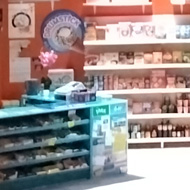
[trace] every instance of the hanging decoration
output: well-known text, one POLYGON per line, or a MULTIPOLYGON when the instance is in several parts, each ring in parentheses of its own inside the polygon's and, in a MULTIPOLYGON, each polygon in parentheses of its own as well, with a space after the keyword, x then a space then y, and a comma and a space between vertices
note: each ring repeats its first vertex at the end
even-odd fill
POLYGON ((42 24, 41 29, 41 36, 45 47, 56 52, 62 53, 66 52, 70 50, 82 53, 84 49, 83 42, 85 30, 84 23, 82 20, 75 12, 68 10, 62 9, 64 10, 56 10, 50 13, 45 19, 42 24))
POLYGON ((46 67, 50 66, 55 63, 58 57, 54 52, 52 49, 51 51, 47 51, 45 52, 41 51, 39 57, 40 60, 42 65, 44 66, 42 67, 46 67))

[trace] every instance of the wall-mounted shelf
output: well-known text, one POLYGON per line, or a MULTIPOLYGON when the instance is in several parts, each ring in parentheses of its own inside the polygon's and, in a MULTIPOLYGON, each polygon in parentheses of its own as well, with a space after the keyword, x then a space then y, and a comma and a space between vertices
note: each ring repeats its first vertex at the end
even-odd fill
POLYGON ((120 3, 111 3, 113 2, 107 3, 83 3, 83 6, 95 6, 99 7, 104 6, 102 7, 107 6, 105 7, 114 6, 148 6, 152 5, 152 2, 146 2, 148 1, 142 2, 144 1, 140 2, 136 2, 132 1, 130 2, 125 3, 118 2, 120 3))
POLYGON ((97 93, 103 94, 120 95, 128 95, 133 94, 131 95, 140 94, 165 94, 182 93, 190 93, 190 88, 162 88, 158 89, 135 89, 119 90, 110 90, 98 91, 97 93))
POLYGON ((128 119, 132 121, 133 120, 144 120, 159 119, 185 119, 189 118, 190 120, 190 113, 184 114, 186 113, 180 113, 182 114, 176 113, 165 113, 167 114, 162 113, 160 114, 130 114, 128 115, 128 119))
POLYGON ((123 45, 143 45, 160 44, 188 44, 190 43, 190 39, 149 39, 143 38, 145 39, 136 39, 138 40, 133 39, 129 39, 123 40, 119 39, 111 41, 105 40, 84 41, 84 44, 86 47, 91 46, 105 46, 118 45, 116 46, 123 45))
POLYGON ((95 66, 84 66, 84 71, 90 71, 88 72, 99 71, 114 71, 133 70, 150 69, 177 69, 182 68, 180 69, 186 68, 190 68, 190 62, 189 64, 183 63, 166 63, 168 64, 162 63, 164 64, 149 64, 133 65, 111 65, 95 66))

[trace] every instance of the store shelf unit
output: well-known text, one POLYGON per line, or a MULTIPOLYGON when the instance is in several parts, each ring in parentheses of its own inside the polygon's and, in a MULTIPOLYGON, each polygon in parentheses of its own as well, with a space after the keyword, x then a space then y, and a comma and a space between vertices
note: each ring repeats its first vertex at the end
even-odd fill
POLYGON ((134 148, 139 147, 137 148, 144 147, 140 145, 144 145, 145 148, 147 146, 145 145, 150 145, 150 146, 154 144, 158 146, 151 146, 154 147, 158 147, 163 148, 172 147, 173 144, 175 147, 180 146, 185 146, 183 145, 189 146, 190 144, 190 138, 186 137, 188 138, 178 137, 180 138, 153 138, 137 139, 128 139, 128 141, 129 147, 133 147, 134 148))
MULTIPOLYGON (((98 55, 102 53, 131 52, 155 52, 174 51, 189 52, 190 44, 190 39, 173 39, 176 37, 167 36, 166 39, 160 39, 143 37, 134 39, 134 37, 124 39, 119 39, 119 33, 117 38, 115 32, 115 36, 109 40, 97 40, 85 41, 84 44, 86 52, 93 55, 98 55)), ((190 69, 190 63, 171 63, 153 64, 142 64, 142 62, 136 65, 111 65, 100 65, 84 66, 84 70, 87 76, 107 76, 106 81, 109 80, 109 76, 113 76, 112 80, 114 80, 114 75, 116 78, 121 75, 121 81, 127 79, 137 79, 150 76, 151 70, 165 70, 168 76, 188 76, 190 69)), ((135 89, 113 90, 102 90, 97 92, 99 95, 110 94, 116 97, 128 98, 140 103, 145 102, 162 101, 165 96, 170 96, 174 104, 176 104, 175 99, 178 94, 190 94, 190 88, 151 88, 141 89, 133 88, 135 89)), ((186 16, 178 15, 156 15, 152 16, 136 16, 100 17, 86 18, 86 22, 93 22, 97 23, 96 28, 102 29, 108 24, 117 24, 120 22, 144 23, 143 22, 161 22, 164 24, 188 25, 190 24, 186 16)), ((170 120, 175 120, 177 124, 183 122, 184 125, 189 124, 190 118, 190 113, 169 113, 167 114, 146 114, 128 115, 129 123, 140 123, 145 126, 147 123, 155 120, 159 122, 170 120)), ((140 146, 146 144, 160 143, 160 138, 156 139, 137 139, 129 140, 129 149, 131 143, 136 144, 140 146)), ((188 138, 173 139, 167 138, 166 142, 162 139, 165 143, 176 143, 180 144, 185 142, 190 143, 188 138)), ((105 87, 107 88, 114 89, 113 87, 105 87)))
MULTIPOLYGON (((26 107, 11 108, 0 110, 0 161, 0 178, 1 176, 0 187, 1 190, 23 190, 40 186, 51 185, 54 183, 62 183, 71 180, 83 178, 90 179, 93 175, 93 158, 92 154, 93 150, 93 138, 92 134, 93 126, 93 119, 101 119, 101 114, 95 111, 106 109, 108 114, 106 118, 111 117, 108 113, 113 114, 118 105, 127 106, 125 100, 112 99, 111 101, 97 101, 89 103, 72 104, 59 106, 52 108, 43 108, 30 105, 26 107), (71 113, 75 113, 75 117, 79 117, 79 120, 69 119, 71 113), (77 164, 68 166, 68 163, 72 163, 77 164)), ((121 114, 126 119, 125 109, 121 114)))

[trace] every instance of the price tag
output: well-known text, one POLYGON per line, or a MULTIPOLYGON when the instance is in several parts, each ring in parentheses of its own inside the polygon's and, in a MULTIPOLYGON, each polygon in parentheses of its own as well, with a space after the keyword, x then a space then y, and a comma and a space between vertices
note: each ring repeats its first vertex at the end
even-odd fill
POLYGON ((51 146, 55 146, 55 144, 57 140, 57 138, 53 138, 49 140, 48 145, 51 146))
POLYGON ((71 128, 75 126, 75 121, 69 121, 68 123, 68 127, 71 128))

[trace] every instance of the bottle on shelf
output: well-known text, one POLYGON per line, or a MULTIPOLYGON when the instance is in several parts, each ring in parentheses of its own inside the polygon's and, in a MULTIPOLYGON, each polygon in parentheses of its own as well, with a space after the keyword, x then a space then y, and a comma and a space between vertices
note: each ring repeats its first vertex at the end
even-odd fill
POLYGON ((153 126, 153 128, 151 134, 152 139, 153 138, 157 138, 157 130, 156 126, 153 126))
POLYGON ((173 127, 171 123, 169 121, 168 126, 168 137, 172 137, 172 131, 173 127))
POLYGON ((145 129, 142 125, 141 130, 141 138, 145 138, 145 129))
POLYGON ((181 137, 181 128, 182 127, 178 126, 176 128, 177 133, 177 137, 181 137))
POLYGON ((177 126, 173 125, 172 130, 172 137, 177 137, 177 134, 176 127, 177 126))
POLYGON ((190 129, 188 125, 186 125, 185 128, 185 137, 190 137, 190 129))
POLYGON ((163 127, 162 123, 157 126, 158 136, 160 139, 163 135, 163 127))
POLYGON ((145 134, 145 138, 151 138, 151 130, 149 125, 146 126, 145 134))
POLYGON ((184 124, 181 128, 181 137, 185 137, 185 127, 184 124))

